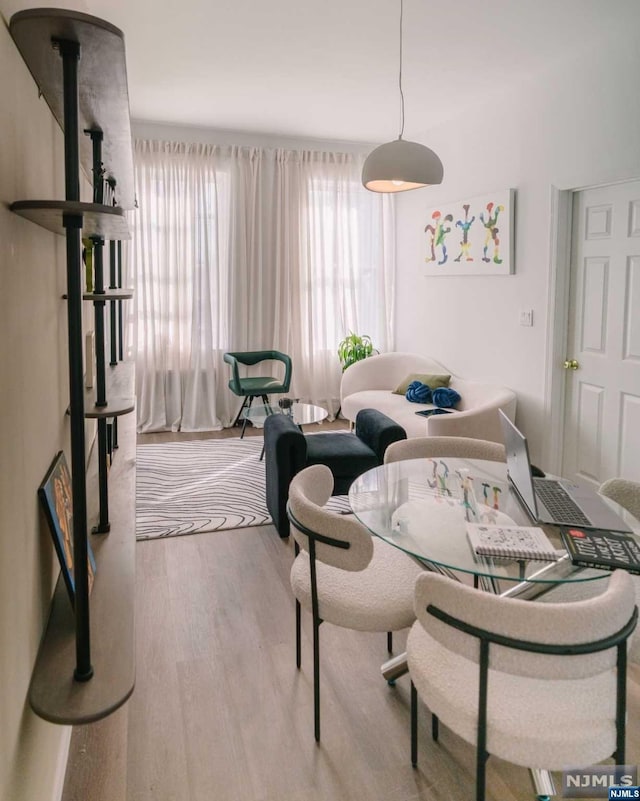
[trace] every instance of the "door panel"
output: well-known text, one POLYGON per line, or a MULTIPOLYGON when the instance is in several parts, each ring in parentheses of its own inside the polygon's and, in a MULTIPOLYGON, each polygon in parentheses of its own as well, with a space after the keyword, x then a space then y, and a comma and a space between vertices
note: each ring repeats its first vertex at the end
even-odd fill
POLYGON ((600 471, 602 420, 603 404, 605 391, 603 387, 596 386, 580 382, 578 388, 579 395, 578 404, 578 422, 577 429, 583 433, 577 442, 577 455, 576 474, 582 478, 597 482, 600 471))
POLYGON ((607 259, 586 259, 584 266, 583 294, 581 299, 582 307, 582 335, 581 350, 596 353, 604 353, 606 348, 606 323, 607 305, 608 271, 609 264, 607 259))
POLYGON ((640 482, 640 181, 578 192, 574 194, 568 344, 566 359, 578 361, 578 370, 566 369, 566 395, 562 474, 579 483, 588 483, 596 487, 606 479, 617 475, 640 482))
POLYGON ((640 361, 640 256, 628 258, 625 319, 624 358, 630 360, 640 361))

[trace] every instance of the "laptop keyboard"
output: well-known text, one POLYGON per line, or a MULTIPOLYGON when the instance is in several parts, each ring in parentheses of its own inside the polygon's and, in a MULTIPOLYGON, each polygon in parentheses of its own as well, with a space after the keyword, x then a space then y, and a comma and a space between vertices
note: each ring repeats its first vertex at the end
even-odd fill
POLYGON ((546 508, 556 521, 563 522, 570 522, 575 525, 589 526, 591 523, 581 510, 579 506, 574 502, 562 486, 556 482, 548 480, 536 481, 534 478, 534 485, 537 497, 540 499, 546 508))

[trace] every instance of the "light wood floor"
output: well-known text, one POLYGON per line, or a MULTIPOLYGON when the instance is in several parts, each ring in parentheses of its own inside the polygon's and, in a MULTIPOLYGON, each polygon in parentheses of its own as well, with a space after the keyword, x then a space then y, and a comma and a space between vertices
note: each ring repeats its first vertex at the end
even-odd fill
MULTIPOLYGON (((363 801, 462 801, 473 797, 473 749, 442 726, 439 743, 431 742, 426 711, 420 710, 419 767, 413 770, 409 759, 409 681, 405 676, 391 689, 380 676, 379 666, 387 657, 385 636, 356 633, 325 624, 321 630, 322 743, 317 747, 313 737, 312 659, 309 619, 304 613, 303 666, 296 671, 294 648, 294 608, 287 575, 293 558, 293 545, 280 539, 270 526, 141 542, 137 546, 137 683, 132 697, 122 709, 102 721, 74 729, 62 801, 363 801)), ((488 764, 488 801, 525 801, 534 797, 528 772, 492 757, 488 764)), ((640 668, 631 666, 627 763, 640 762, 640 668)), ((396 634, 395 651, 403 650, 404 636, 396 634)), ((185 435, 162 435, 140 437, 173 438, 185 435)))

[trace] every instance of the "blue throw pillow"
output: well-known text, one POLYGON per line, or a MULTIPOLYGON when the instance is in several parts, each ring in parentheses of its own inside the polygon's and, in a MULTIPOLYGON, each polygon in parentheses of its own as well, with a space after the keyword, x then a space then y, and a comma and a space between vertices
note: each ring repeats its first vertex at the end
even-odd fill
POLYGON ((405 394, 406 399, 411 402, 424 404, 431 403, 432 396, 432 392, 429 386, 417 380, 410 383, 405 394))
POLYGON ((453 389, 449 387, 442 387, 433 390, 432 394, 433 404, 442 408, 450 408, 452 407, 461 400, 461 396, 453 389))

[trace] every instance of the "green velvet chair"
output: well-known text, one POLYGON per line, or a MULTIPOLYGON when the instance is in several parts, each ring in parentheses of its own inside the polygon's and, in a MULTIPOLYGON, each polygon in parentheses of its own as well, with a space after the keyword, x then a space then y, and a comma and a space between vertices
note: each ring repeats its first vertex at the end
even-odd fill
MULTIPOLYGON (((262 351, 238 352, 228 352, 224 354, 224 361, 231 365, 232 374, 228 386, 233 393, 244 399, 233 425, 237 425, 245 408, 249 409, 255 397, 260 397, 265 405, 269 404, 269 395, 287 393, 290 387, 292 368, 291 357, 277 350, 266 350, 262 351), (240 376, 240 366, 253 366, 265 361, 274 361, 281 362, 284 366, 284 378, 281 380, 272 376, 240 376)), ((243 438, 247 419, 245 415, 241 437, 243 438)))

